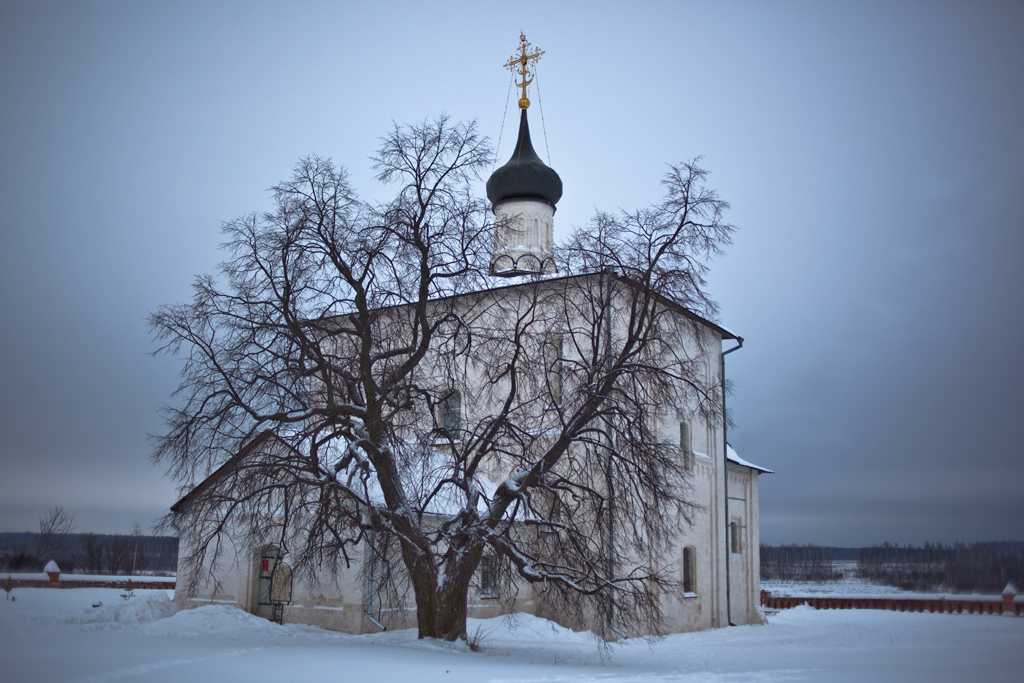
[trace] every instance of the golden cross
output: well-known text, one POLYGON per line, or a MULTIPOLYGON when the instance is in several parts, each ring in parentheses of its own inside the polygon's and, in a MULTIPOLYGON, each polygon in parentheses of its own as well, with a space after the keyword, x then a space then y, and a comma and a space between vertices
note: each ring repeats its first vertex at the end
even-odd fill
POLYGON ((532 60, 536 63, 545 52, 538 49, 532 54, 527 54, 532 46, 525 38, 525 34, 521 33, 520 40, 520 55, 511 57, 509 61, 504 65, 515 73, 518 67, 519 74, 522 78, 522 82, 516 83, 517 87, 522 88, 522 96, 519 102, 519 107, 524 110, 529 107, 530 102, 526 95, 527 91, 527 86, 533 82, 532 74, 530 72, 528 63, 532 60))

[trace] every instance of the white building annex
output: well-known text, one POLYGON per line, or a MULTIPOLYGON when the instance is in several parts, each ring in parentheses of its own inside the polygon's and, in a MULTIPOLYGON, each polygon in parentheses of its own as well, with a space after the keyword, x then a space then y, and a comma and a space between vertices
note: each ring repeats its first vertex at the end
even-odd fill
MULTIPOLYGON (((660 406, 651 418, 661 441, 676 445, 686 477, 693 514, 669 552, 655 560, 678 579, 679 591, 660 593, 663 632, 681 632, 758 622, 759 562, 758 476, 769 471, 743 460, 727 445, 724 419, 706 420, 707 406, 660 406)), ((553 245, 553 216, 562 192, 561 178, 534 153, 528 125, 524 75, 519 137, 511 160, 494 172, 486 184, 496 223, 490 273, 509 278, 509 284, 443 303, 453 309, 502 311, 502 307, 480 306, 481 301, 497 300, 507 307, 530 311, 540 319, 545 341, 534 348, 535 354, 551 356, 538 362, 536 382, 558 402, 579 388, 562 375, 563 364, 571 366, 578 343, 574 314, 566 305, 577 291, 607 291, 610 321, 625 307, 625 295, 640 284, 611 272, 558 276, 553 245)), ((226 602, 257 615, 354 633, 415 627, 416 611, 411 596, 388 600, 379 593, 380 569, 375 565, 372 532, 344 571, 328 578, 293 576, 289 599, 275 604, 272 584, 278 566, 288 566, 287 539, 269 539, 254 548, 232 537, 229 529, 216 561, 193 582, 186 581, 187 568, 180 564, 175 601, 183 608, 226 602)), ((469 617, 490 617, 509 612, 524 612, 548 618, 574 629, 592 628, 587 617, 567 612, 544 586, 514 576, 504 583, 498 581, 486 555, 470 588, 469 617)), ((679 323, 671 346, 685 350, 691 361, 703 369, 706 387, 723 387, 724 355, 740 347, 743 339, 671 301, 662 301, 679 323)), ((479 420, 490 409, 479 369, 466 361, 457 386, 451 386, 433 418, 448 434, 457 432, 462 421, 479 420)), ((247 459, 288 446, 265 431, 170 508, 177 517, 186 511, 191 503, 247 459)), ((507 463, 489 462, 479 484, 486 499, 488 488, 510 476, 507 463)), ((500 327, 503 321, 484 317, 477 325, 500 327)), ((719 416, 724 414, 723 392, 717 392, 719 416)), ((615 321, 608 324, 608 337, 620 333, 615 321)), ((631 558, 624 556, 617 560, 626 572, 631 558)), ((438 508, 423 510, 425 515, 444 513, 438 508)), ((178 557, 187 557, 190 548, 182 546, 178 557)), ((614 552, 614 538, 609 538, 609 553, 614 552)), ((432 505, 444 506, 443 494, 432 505)), ((438 440, 439 453, 449 446, 438 440)))

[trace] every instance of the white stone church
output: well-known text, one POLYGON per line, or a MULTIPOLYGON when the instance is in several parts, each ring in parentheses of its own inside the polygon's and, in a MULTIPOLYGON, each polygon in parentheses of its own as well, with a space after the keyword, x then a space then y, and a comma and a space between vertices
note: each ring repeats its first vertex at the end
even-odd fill
MULTIPOLYGON (((689 477, 689 496, 696 512, 662 563, 677 574, 682 591, 662 595, 663 632, 682 632, 758 622, 759 574, 758 476, 769 471, 741 459, 727 444, 723 419, 709 423, 694 417, 701 411, 676 406, 659 417, 658 429, 663 439, 676 444, 689 477)), ((273 541, 257 548, 228 544, 216 568, 191 593, 179 587, 174 600, 183 608, 226 603, 257 615, 353 633, 415 627, 414 603, 381 605, 374 592, 376 575, 368 536, 363 553, 336 579, 308 582, 295 577, 287 602, 274 604, 271 581, 278 566, 290 560, 273 541)), ((553 251, 553 216, 562 192, 561 178, 536 155, 531 142, 526 107, 522 107, 518 141, 510 160, 494 172, 486 184, 496 226, 491 264, 492 275, 510 277, 509 286, 498 288, 507 295, 509 288, 520 287, 515 277, 542 277, 554 287, 588 287, 595 275, 558 276, 553 251)), ((588 626, 563 614, 539 585, 516 579, 512 589, 497 587, 485 560, 470 591, 470 617, 490 617, 509 612, 522 612, 550 618, 574 629, 588 626)), ((740 347, 743 339, 675 303, 676 314, 689 320, 688 332, 703 339, 679 338, 675 343, 701 353, 708 386, 721 386, 725 353, 740 347)), ((485 401, 473 400, 473 376, 468 376, 465 385, 444 402, 438 421, 447 429, 488 409, 485 401)), ((171 507, 173 513, 182 513, 193 499, 229 472, 225 465, 171 507)), ((266 432, 247 445, 246 452, 281 446, 266 432)), ((508 475, 496 462, 491 472, 496 482, 508 475)), ((178 586, 185 587, 184 567, 179 567, 178 586)), ((181 547, 178 557, 185 557, 190 549, 181 547)), ((566 355, 573 345, 566 339, 566 355)), ((618 285, 630 286, 623 278, 618 285)))

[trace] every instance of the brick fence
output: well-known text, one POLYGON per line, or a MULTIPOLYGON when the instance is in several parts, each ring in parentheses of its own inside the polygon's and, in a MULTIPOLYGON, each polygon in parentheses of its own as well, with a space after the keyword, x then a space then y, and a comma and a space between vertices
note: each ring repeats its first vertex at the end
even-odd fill
MULTIPOLYGON (((127 580, 95 581, 63 581, 51 582, 47 580, 17 579, 12 579, 13 588, 60 588, 64 589, 79 588, 109 588, 126 589, 127 580)), ((169 581, 133 581, 133 589, 162 589, 171 590, 175 589, 176 583, 173 579, 169 581)), ((0 581, 5 577, 0 576, 0 581)))
POLYGON ((944 598, 907 598, 895 597, 873 598, 773 596, 769 591, 761 590, 761 606, 776 609, 786 609, 802 605, 808 605, 817 609, 877 609, 906 612, 925 612, 983 614, 1012 614, 1019 617, 1024 613, 1024 602, 1014 602, 1014 595, 1004 595, 1001 600, 944 598))

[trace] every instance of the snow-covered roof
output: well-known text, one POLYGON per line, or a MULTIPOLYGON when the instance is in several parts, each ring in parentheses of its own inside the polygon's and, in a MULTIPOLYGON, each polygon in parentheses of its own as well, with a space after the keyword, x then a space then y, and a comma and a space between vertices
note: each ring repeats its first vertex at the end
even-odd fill
MULTIPOLYGON (((428 515, 449 516, 459 513, 466 504, 466 493, 462 488, 447 480, 451 475, 450 456, 435 446, 428 445, 402 469, 403 485, 412 495, 414 509, 428 515)), ((238 452, 170 507, 173 513, 182 512, 188 504, 219 481, 237 469, 245 458, 269 442, 288 449, 295 449, 268 429, 253 439, 238 452)), ((469 485, 478 495, 476 507, 481 514, 486 513, 500 485, 482 474, 476 473, 469 485)), ((366 493, 370 505, 384 507, 384 495, 376 478, 371 476, 366 493)), ((506 517, 511 517, 511 509, 506 512, 506 517)))
POLYGON ((753 464, 739 457, 738 455, 731 445, 727 445, 727 460, 735 464, 753 469, 762 473, 774 473, 773 471, 753 464))
MULTIPOLYGON (((451 300, 466 296, 474 296, 519 288, 532 287, 539 282, 547 284, 602 277, 607 277, 607 273, 597 272, 584 272, 550 276, 524 282, 496 285, 465 293, 441 296, 431 299, 432 303, 451 300)), ((729 339, 740 340, 739 335, 715 322, 708 319, 678 302, 661 294, 653 293, 657 299, 687 317, 721 334, 723 339, 729 339)), ((618 281, 635 288, 643 288, 642 283, 628 276, 612 272, 612 276, 618 281)), ((400 308, 409 304, 395 304, 380 307, 373 310, 381 311, 400 308)), ((343 317, 352 314, 352 311, 335 314, 327 317, 343 317)), ((498 276, 492 280, 500 280, 498 276)))

